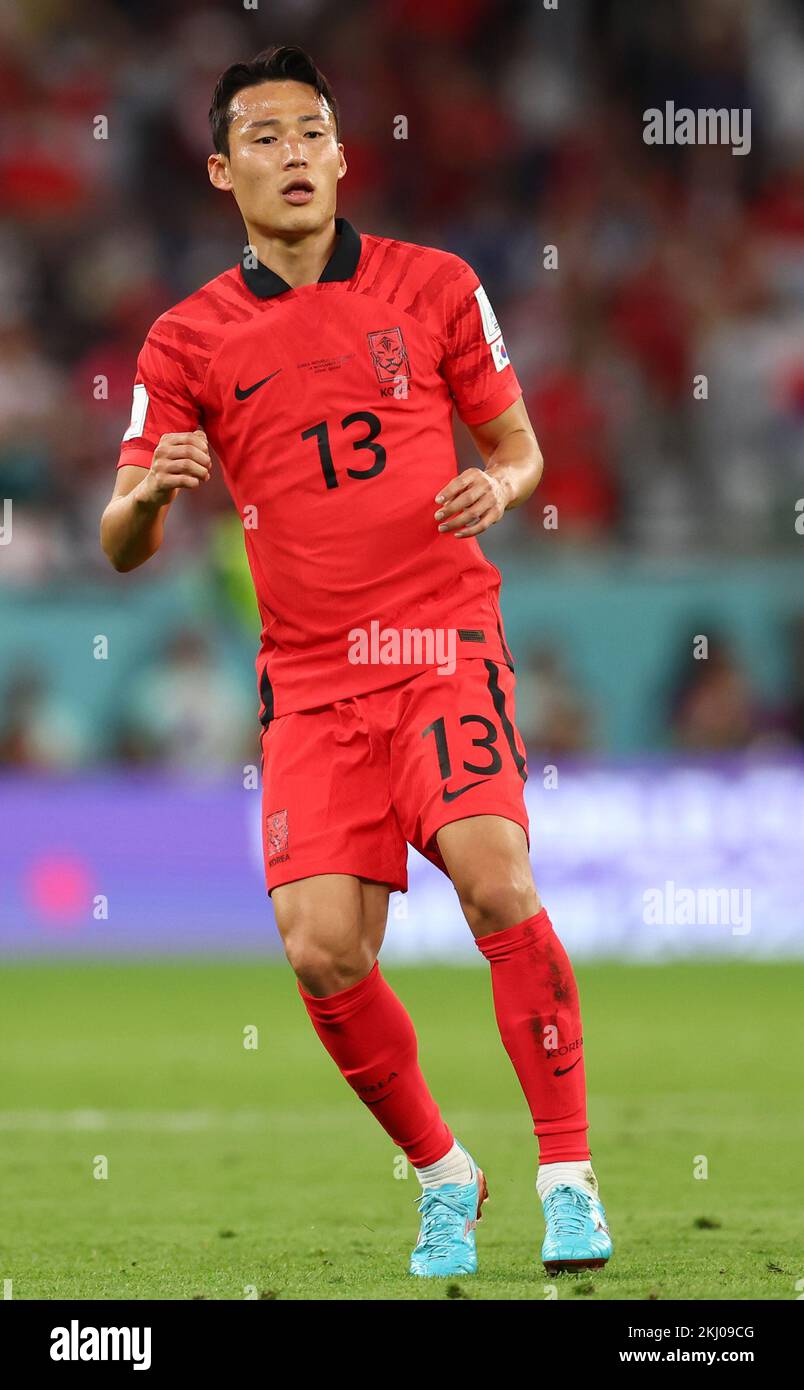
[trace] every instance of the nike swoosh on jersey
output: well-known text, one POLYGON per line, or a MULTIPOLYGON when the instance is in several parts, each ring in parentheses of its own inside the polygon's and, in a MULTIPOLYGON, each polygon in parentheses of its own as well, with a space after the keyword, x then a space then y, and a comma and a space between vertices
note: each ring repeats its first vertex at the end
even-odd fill
POLYGON ((266 377, 247 388, 240 388, 239 384, 236 384, 234 393, 237 400, 242 401, 246 399, 250 396, 262 386, 275 377, 282 369, 280 368, 266 377))
POLYGON ((557 1068, 553 1071, 555 1076, 560 1076, 568 1073, 580 1062, 581 1058, 578 1058, 571 1066, 564 1068, 557 1068))
POLYGON ((480 779, 451 792, 445 786, 442 791, 442 797, 444 801, 448 803, 455 800, 465 792, 476 786, 481 785, 484 779, 480 779))

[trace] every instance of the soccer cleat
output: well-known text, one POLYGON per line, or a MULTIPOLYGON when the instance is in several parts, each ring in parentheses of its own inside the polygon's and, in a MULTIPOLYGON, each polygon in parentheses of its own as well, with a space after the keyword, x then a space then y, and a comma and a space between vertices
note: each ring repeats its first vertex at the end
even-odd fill
POLYGON ((472 1180, 466 1184, 444 1184, 438 1187, 424 1190, 417 1200, 421 1217, 421 1223, 417 1243, 411 1257, 410 1274, 422 1277, 430 1277, 473 1274, 477 1271, 475 1228, 480 1217, 482 1204, 488 1197, 488 1188, 484 1174, 467 1153, 473 1172, 472 1180))
POLYGON ((548 1274, 603 1267, 613 1252, 613 1244, 607 1227, 605 1211, 599 1199, 581 1189, 566 1185, 557 1185, 550 1190, 544 1200, 544 1210, 547 1229, 541 1252, 542 1261, 548 1274))

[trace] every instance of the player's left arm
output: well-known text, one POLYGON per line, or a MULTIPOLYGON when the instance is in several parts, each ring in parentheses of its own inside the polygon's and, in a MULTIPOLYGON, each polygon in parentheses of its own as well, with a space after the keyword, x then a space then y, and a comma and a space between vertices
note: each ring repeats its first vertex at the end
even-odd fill
POLYGON ((499 521, 506 511, 526 501, 539 483, 543 469, 543 459, 522 397, 493 419, 468 427, 483 461, 484 468, 473 467, 466 469, 442 488, 435 498, 438 508, 435 513, 439 532, 452 532, 459 538, 477 536, 499 521))

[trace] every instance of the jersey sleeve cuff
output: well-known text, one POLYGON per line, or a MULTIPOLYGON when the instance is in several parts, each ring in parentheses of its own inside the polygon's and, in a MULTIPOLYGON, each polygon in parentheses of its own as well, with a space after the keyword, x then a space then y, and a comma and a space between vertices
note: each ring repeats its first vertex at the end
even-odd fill
POLYGON ((131 465, 143 468, 149 470, 151 466, 153 457, 153 451, 147 451, 133 448, 121 450, 117 465, 117 469, 125 465, 131 465))
POLYGON ((514 382, 500 390, 481 403, 468 409, 459 407, 458 414, 462 421, 468 425, 482 424, 494 419, 518 400, 522 395, 522 390, 518 382, 514 382))

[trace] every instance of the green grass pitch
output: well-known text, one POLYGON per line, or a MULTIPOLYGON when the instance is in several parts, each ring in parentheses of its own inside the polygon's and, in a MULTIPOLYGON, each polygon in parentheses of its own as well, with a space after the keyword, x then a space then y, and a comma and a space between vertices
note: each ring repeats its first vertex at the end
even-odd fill
POLYGON ((485 968, 386 968, 417 1024, 423 1067, 448 1121, 487 1171, 491 1196, 478 1230, 479 1276, 418 1282, 405 1273, 417 1226, 417 1183, 381 1130, 348 1089, 313 1035, 287 966, 269 962, 172 961, 156 963, 18 963, 4 967, 0 992, 0 1279, 18 1299, 444 1299, 546 1299, 554 1287, 559 1299, 795 1299, 804 1286, 804 1219, 795 1186, 804 1140, 800 1071, 804 1040, 804 964, 688 963, 661 967, 605 964, 578 967, 584 1014, 593 1160, 615 1240, 615 1257, 606 1271, 548 1280, 538 1259, 543 1230, 534 1184, 536 1149, 527 1111, 496 1030, 485 968), (258 1048, 242 1046, 247 1026, 258 1028, 258 1048), (709 1163, 706 1181, 693 1177, 699 1154, 709 1163), (92 1176, 99 1155, 108 1160, 108 1178, 92 1176))

